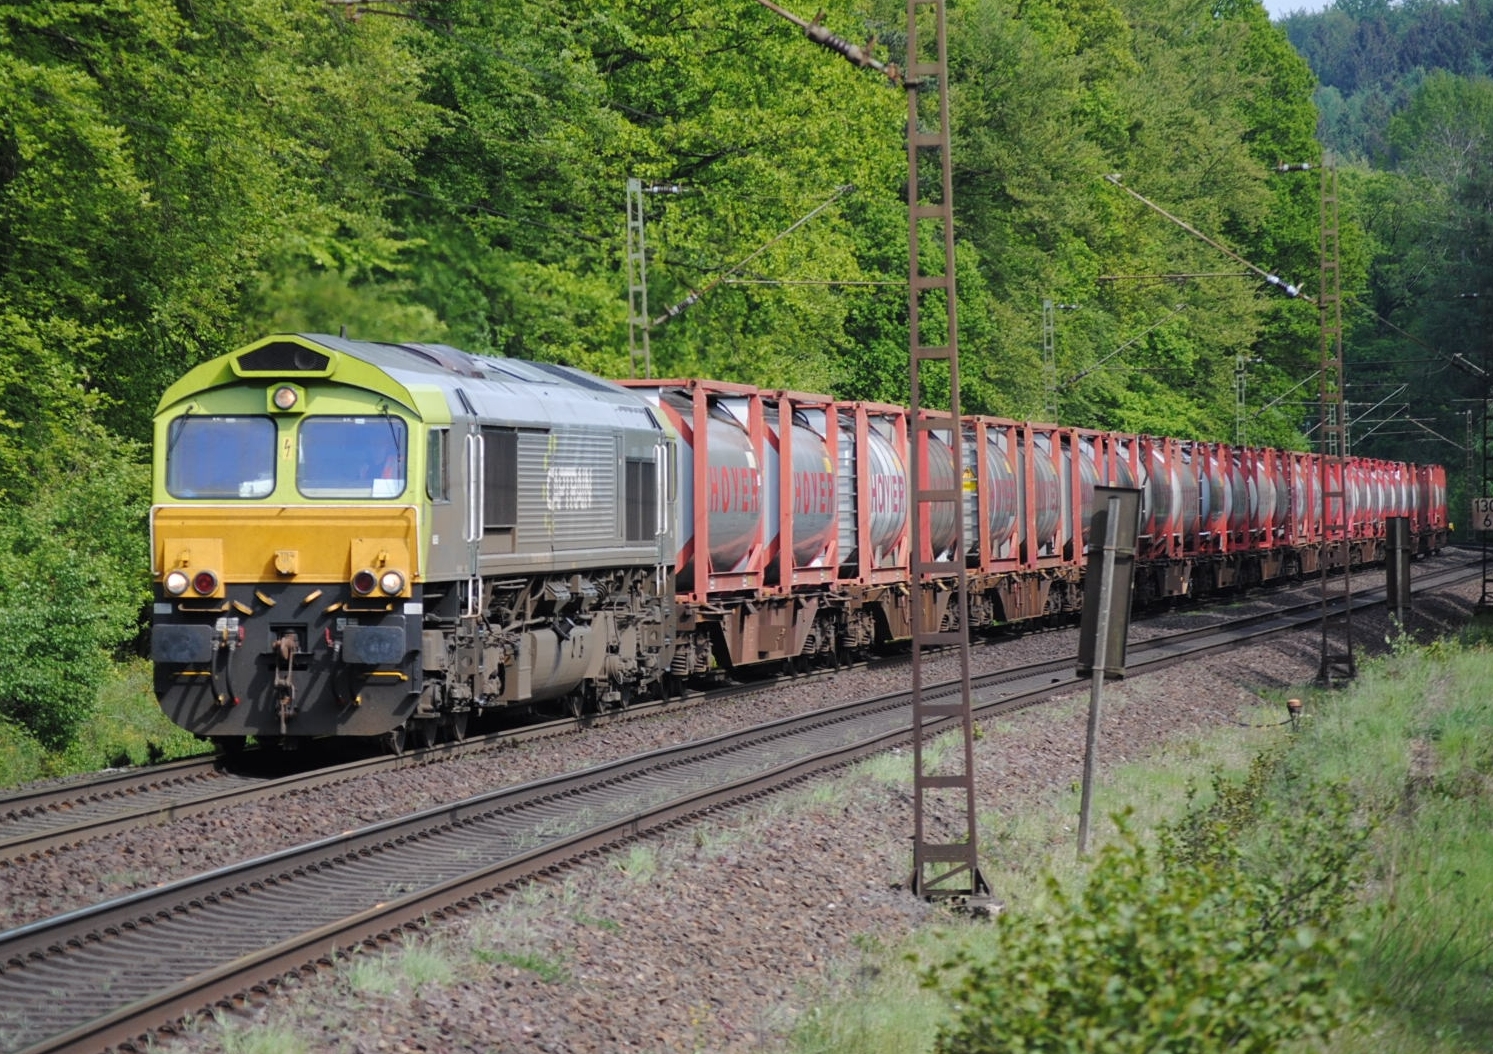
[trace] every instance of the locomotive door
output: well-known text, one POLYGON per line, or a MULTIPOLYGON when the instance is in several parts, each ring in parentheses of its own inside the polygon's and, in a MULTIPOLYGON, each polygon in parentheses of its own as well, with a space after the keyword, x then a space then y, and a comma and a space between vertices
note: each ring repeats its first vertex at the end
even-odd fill
POLYGON ((448 568, 450 580, 464 580, 461 614, 469 618, 479 614, 481 599, 479 564, 480 546, 483 534, 483 452, 481 431, 477 416, 468 396, 461 388, 457 388, 451 408, 452 414, 448 445, 450 476, 447 492, 449 501, 433 510, 433 528, 454 539, 459 530, 461 543, 448 546, 453 557, 460 553, 459 566, 448 568))
POLYGON ((480 613, 481 590, 480 567, 480 552, 484 529, 483 515, 484 501, 485 455, 483 436, 475 421, 469 421, 463 432, 463 448, 465 520, 463 538, 466 549, 466 565, 469 575, 465 615, 473 618, 480 613))

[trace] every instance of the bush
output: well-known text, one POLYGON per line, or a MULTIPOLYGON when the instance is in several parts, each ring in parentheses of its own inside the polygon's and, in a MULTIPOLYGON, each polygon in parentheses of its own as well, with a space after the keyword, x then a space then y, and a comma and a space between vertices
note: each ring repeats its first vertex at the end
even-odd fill
POLYGON ((140 611, 149 594, 143 512, 149 499, 146 470, 102 433, 86 430, 55 447, 42 459, 48 486, 25 505, 7 507, 0 521, 0 715, 25 728, 49 750, 64 750, 91 713, 113 657, 136 632, 140 611))
POLYGON ((1044 1051, 1129 1052, 1277 1051, 1290 1040, 1328 1035, 1347 1020, 1351 1002, 1335 981, 1350 954, 1349 941, 1333 935, 1351 899, 1358 873, 1354 864, 1365 838, 1347 795, 1331 788, 1295 789, 1298 808, 1282 816, 1261 796, 1267 767, 1262 762, 1243 788, 1223 788, 1209 809, 1193 809, 1151 849, 1144 847, 1120 817, 1120 840, 1102 849, 1082 892, 1075 897, 1049 879, 1050 912, 1002 915, 995 924, 992 947, 977 954, 965 950, 924 974, 925 986, 944 988, 958 1006, 955 1021, 940 1031, 936 1049, 944 1054, 1044 1051))

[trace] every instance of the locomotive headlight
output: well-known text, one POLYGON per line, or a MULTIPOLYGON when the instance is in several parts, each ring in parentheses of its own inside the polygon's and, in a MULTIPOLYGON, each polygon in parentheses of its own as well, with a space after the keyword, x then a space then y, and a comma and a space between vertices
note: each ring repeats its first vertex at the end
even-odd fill
POLYGON ((397 571, 390 570, 384 572, 380 579, 380 588, 385 594, 393 596, 401 593, 404 587, 404 576, 397 571))
POLYGON ((355 573, 351 582, 352 591, 360 596, 366 596, 372 593, 376 587, 378 580, 373 571, 369 569, 362 569, 355 573))
POLYGON ((164 591, 172 596, 181 596, 189 586, 189 577, 182 570, 173 570, 166 575, 163 582, 164 591))
POLYGON ((280 386, 274 390, 272 397, 273 404, 278 410, 287 411, 295 407, 299 400, 299 393, 293 386, 280 386))
POLYGON ((206 596, 212 594, 218 589, 219 581, 217 574, 210 570, 199 570, 192 578, 192 587, 198 594, 206 596))

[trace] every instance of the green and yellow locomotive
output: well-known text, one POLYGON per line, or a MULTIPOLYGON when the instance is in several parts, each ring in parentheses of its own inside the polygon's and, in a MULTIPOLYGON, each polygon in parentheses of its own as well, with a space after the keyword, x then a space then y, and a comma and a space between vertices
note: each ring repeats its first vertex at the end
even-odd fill
POLYGON ((674 515, 670 426, 629 392, 581 372, 555 365, 474 356, 443 345, 373 343, 323 335, 278 335, 194 368, 164 394, 156 414, 151 539, 155 590, 152 649, 160 705, 175 723, 231 748, 247 737, 381 736, 399 750, 408 735, 423 743, 465 735, 469 715, 485 708, 553 702, 577 710, 657 691, 672 660, 674 515))

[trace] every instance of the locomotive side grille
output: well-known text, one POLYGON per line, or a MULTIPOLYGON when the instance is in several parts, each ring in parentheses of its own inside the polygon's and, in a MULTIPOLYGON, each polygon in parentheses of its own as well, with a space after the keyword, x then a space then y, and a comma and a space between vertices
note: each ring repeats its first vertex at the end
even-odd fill
POLYGON ((628 459, 626 463, 626 540, 630 542, 652 541, 654 535, 654 519, 657 496, 656 477, 653 462, 639 459, 628 459))
POLYGON ((484 446, 484 525, 489 528, 509 528, 516 524, 518 517, 518 439, 516 430, 484 427, 482 431, 484 446))
POLYGON ((624 539, 625 513, 622 491, 625 459, 618 436, 609 429, 582 424, 559 426, 550 431, 518 429, 518 541, 520 551, 538 549, 559 552, 617 545, 624 539))

